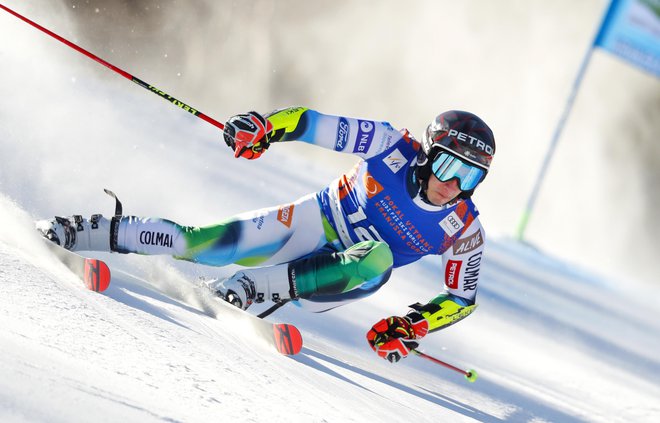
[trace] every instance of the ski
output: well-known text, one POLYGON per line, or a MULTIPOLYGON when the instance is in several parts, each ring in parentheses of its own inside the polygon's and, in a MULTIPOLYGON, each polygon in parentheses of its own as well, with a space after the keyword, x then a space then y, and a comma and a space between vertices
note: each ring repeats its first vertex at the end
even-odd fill
POLYGON ((44 239, 44 243, 48 248, 68 269, 82 280, 87 289, 97 292, 102 292, 107 289, 110 283, 111 275, 110 271, 106 263, 98 259, 88 258, 66 249, 48 240, 44 239))
MULTIPOLYGON (((225 317, 246 321, 254 328, 257 335, 269 343, 280 353, 284 355, 295 355, 301 351, 303 344, 302 335, 295 325, 284 323, 273 323, 236 307, 219 298, 217 298, 216 317, 221 320, 225 317)), ((66 249, 44 238, 45 245, 69 270, 80 278, 88 289, 97 292, 102 292, 108 288, 111 278, 111 273, 106 263, 98 259, 88 258, 66 249)), ((205 291, 210 294, 210 290, 205 291)))
MULTIPOLYGON (((272 345, 280 353, 284 355, 296 355, 301 351, 303 344, 302 336, 298 328, 294 324, 280 323, 273 323, 232 305, 218 297, 213 296, 219 306, 216 317, 221 320, 226 316, 248 322, 255 330, 260 337, 272 345)), ((210 291, 206 290, 211 295, 210 291)))

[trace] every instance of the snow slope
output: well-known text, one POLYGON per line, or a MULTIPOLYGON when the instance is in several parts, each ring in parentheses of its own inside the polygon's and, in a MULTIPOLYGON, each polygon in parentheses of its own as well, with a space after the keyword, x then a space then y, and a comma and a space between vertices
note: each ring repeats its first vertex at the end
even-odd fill
POLYGON ((547 421, 652 422, 660 420, 660 329, 659 294, 656 288, 601 279, 512 241, 490 237, 480 283, 477 312, 459 324, 423 340, 422 350, 461 367, 477 369, 481 378, 472 385, 453 372, 414 356, 394 366, 375 357, 363 338, 370 325, 386 315, 405 313, 408 304, 432 298, 440 289, 439 263, 431 258, 399 270, 382 290, 367 300, 322 314, 311 314, 288 305, 272 317, 299 325, 306 346, 296 358, 282 357, 257 340, 240 323, 216 318, 214 302, 192 296, 192 286, 197 277, 223 275, 233 270, 195 266, 160 257, 105 256, 115 273, 111 288, 102 296, 88 291, 47 254, 32 231, 32 219, 58 214, 112 212, 113 202, 101 192, 104 187, 112 189, 123 199, 126 213, 167 217, 188 224, 206 224, 245 210, 286 202, 318 189, 346 168, 321 162, 334 153, 295 154, 304 149, 294 144, 274 147, 258 162, 234 161, 215 129, 120 78, 107 78, 107 70, 4 16, 0 28, 14 42, 2 44, 0 90, 0 323, 0 422, 134 421, 298 421, 302 422, 387 421, 547 421))
POLYGON ((491 242, 481 290, 480 311, 459 325, 428 337, 422 344, 424 350, 457 365, 478 370, 481 378, 472 385, 453 372, 413 356, 394 366, 377 358, 368 348, 363 336, 370 323, 434 292, 433 263, 396 276, 381 292, 366 301, 318 315, 291 308, 279 311, 276 318, 296 323, 304 331, 305 347, 299 356, 287 359, 250 335, 250 330, 233 321, 214 318, 214 300, 200 300, 191 296, 194 274, 165 259, 108 257, 115 272, 113 283, 103 296, 88 291, 43 249, 31 229, 30 217, 4 197, 0 206, 3 221, 12 229, 0 237, 0 381, 0 421, 209 421, 248 421, 359 422, 387 418, 397 421, 622 421, 656 421, 659 415, 658 313, 650 300, 646 303, 529 249, 505 241, 491 242), (430 281, 411 288, 408 281, 430 281))

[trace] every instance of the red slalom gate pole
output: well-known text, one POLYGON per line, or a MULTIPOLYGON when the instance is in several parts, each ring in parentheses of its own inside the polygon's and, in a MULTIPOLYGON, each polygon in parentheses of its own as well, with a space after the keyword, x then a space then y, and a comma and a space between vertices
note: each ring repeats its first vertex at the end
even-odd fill
POLYGON ((0 8, 29 24, 39 30, 54 38, 77 51, 92 59, 133 82, 170 102, 176 106, 200 118, 222 130, 224 126, 223 124, 192 107, 173 97, 161 90, 151 85, 106 61, 68 40, 62 37, 33 21, 1 4, 0 8))
POLYGON ((428 355, 415 349, 410 350, 417 355, 428 360, 432 362, 443 366, 449 369, 459 373, 463 374, 469 382, 473 382, 477 380, 478 376, 477 372, 472 369, 466 371, 438 359, 428 355))

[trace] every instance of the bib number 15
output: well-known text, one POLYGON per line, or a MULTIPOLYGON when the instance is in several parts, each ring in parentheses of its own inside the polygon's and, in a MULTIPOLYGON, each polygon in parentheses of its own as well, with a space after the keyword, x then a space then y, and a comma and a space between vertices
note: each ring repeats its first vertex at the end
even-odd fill
POLYGON ((384 242, 384 241, 373 225, 366 225, 370 222, 368 222, 367 217, 362 207, 359 207, 357 211, 351 214, 347 215, 347 219, 351 224, 353 228, 355 233, 361 241, 370 241, 368 240, 384 242))

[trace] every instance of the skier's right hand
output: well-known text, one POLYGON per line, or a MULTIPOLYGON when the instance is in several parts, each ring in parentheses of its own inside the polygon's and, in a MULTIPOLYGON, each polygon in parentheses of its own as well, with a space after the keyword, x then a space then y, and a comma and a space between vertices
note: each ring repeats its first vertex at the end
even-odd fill
POLYGON ((405 358, 409 354, 411 349, 416 348, 419 344, 415 341, 427 335, 429 325, 427 320, 418 312, 412 312, 404 317, 392 316, 381 320, 372 327, 367 334, 367 340, 372 349, 381 357, 393 363, 398 362, 401 358, 405 358))
POLYGON ((252 111, 247 113, 234 116, 229 119, 225 125, 223 135, 226 143, 234 152, 235 158, 242 157, 251 160, 260 157, 266 150, 269 146, 269 139, 272 133, 273 128, 271 123, 257 112, 252 111))

